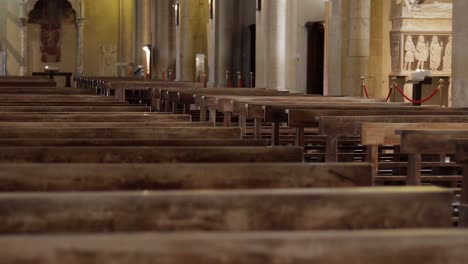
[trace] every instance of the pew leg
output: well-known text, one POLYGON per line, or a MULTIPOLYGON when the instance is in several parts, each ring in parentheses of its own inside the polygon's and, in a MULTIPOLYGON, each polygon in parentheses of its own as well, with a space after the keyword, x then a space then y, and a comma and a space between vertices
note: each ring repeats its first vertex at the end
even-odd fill
POLYGON ((172 113, 175 114, 177 113, 177 103, 173 102, 172 103, 172 113))
POLYGON ((246 135, 247 133, 246 134, 247 124, 246 117, 242 115, 240 115, 239 118, 239 126, 241 127, 242 131, 242 135, 246 135))
POLYGON ((166 100, 164 100, 164 110, 167 114, 168 113, 171 111, 169 102, 166 100))
POLYGON ((224 121, 224 126, 227 127, 231 127, 232 113, 233 112, 225 112, 223 113, 224 121))
MULTIPOLYGON (((375 178, 378 174, 379 155, 378 148, 379 150, 378 145, 369 145, 367 146, 366 161, 372 164, 373 168, 373 177, 375 180, 375 178)), ((375 185, 375 181, 373 181, 374 183, 375 185)))
POLYGON ((214 109, 209 109, 209 122, 210 122, 214 124, 215 127, 216 125, 216 119, 217 111, 214 109))
POLYGON ((468 204, 468 163, 467 162, 464 166, 463 171, 462 190, 461 197, 461 203, 464 204, 468 204))
POLYGON ((421 154, 417 153, 417 154, 412 153, 414 154, 409 154, 408 161, 408 166, 407 185, 421 185, 421 154))
POLYGON ((255 118, 254 121, 254 131, 255 139, 261 139, 262 137, 261 133, 262 125, 262 119, 258 118, 255 118))
POLYGON ((295 145, 299 147, 303 147, 305 146, 304 137, 304 128, 302 127, 298 128, 296 128, 296 138, 295 145))
POLYGON ((206 122, 207 119, 206 110, 204 107, 200 107, 200 122, 206 122))
POLYGON ((273 122, 272 125, 271 143, 272 146, 279 146, 280 144, 280 123, 278 122, 273 122))
POLYGON ((185 114, 189 114, 190 112, 190 105, 188 104, 184 104, 183 107, 184 107, 183 112, 185 114))
POLYGON ((334 136, 330 135, 327 137, 326 154, 326 158, 325 156, 326 162, 338 162, 338 138, 334 136))

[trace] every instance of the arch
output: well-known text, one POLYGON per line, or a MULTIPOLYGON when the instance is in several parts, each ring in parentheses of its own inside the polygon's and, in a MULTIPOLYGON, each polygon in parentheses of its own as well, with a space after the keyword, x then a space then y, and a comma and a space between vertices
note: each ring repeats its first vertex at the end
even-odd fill
MULTIPOLYGON (((77 16, 77 18, 81 18, 83 17, 82 10, 81 6, 84 5, 84 0, 67 0, 71 5, 75 12, 77 16)), ((35 5, 39 0, 26 0, 25 5, 25 14, 27 15, 33 10, 35 5)))

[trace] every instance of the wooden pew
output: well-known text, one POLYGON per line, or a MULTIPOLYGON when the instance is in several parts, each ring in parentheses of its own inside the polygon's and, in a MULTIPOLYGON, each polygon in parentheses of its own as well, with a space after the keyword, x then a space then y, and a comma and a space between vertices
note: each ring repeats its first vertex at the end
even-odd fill
POLYGON ((163 81, 134 81, 130 82, 124 81, 119 81, 117 82, 106 82, 104 86, 104 94, 109 96, 113 93, 116 99, 122 101, 126 101, 125 92, 129 90, 145 90, 149 91, 153 88, 159 87, 163 88, 166 87, 170 87, 185 88, 183 87, 192 88, 202 88, 204 84, 193 82, 185 82, 163 81))
POLYGON ((0 86, 0 95, 10 95, 14 94, 31 95, 55 95, 82 94, 91 95, 92 93, 91 91, 83 89, 78 89, 62 88, 46 86, 42 87, 26 86, 15 87, 7 86, 4 87, 0 86))
POLYGON ((339 264, 343 263, 354 264, 370 263, 389 264, 412 264, 416 263, 433 264, 453 264, 466 263, 468 259, 468 232, 463 230, 442 229, 438 230, 429 229, 417 230, 403 229, 405 230, 373 231, 278 232, 246 233, 239 234, 219 233, 175 234, 112 234, 62 235, 4 236, 0 238, 0 253, 4 262, 13 264, 28 263, 47 263, 51 264, 68 263, 124 264, 175 263, 184 263, 189 259, 192 264, 220 263, 222 264, 235 263, 262 264, 267 263, 316 263, 339 264))
POLYGON ((0 233, 6 234, 47 233, 166 231, 225 231, 234 232, 278 230, 375 229, 408 228, 447 228, 451 226, 451 205, 452 195, 450 191, 433 187, 405 188, 371 187, 373 188, 309 189, 256 190, 160 192, 99 192, 77 193, 4 193, 0 194, 0 233))
MULTIPOLYGON (((395 134, 398 130, 419 129, 468 129, 468 123, 417 123, 414 122, 410 123, 361 123, 361 143, 370 149, 368 161, 378 167, 378 149, 379 145, 401 145, 401 140, 400 135, 395 134)), ((428 153, 420 152, 424 154, 438 154, 436 153, 428 153)))
POLYGON ((0 112, 32 112, 30 113, 39 112, 151 112, 151 108, 144 106, 134 106, 125 105, 123 106, 0 106, 0 112))
POLYGON ((155 129, 162 128, 168 128, 166 127, 175 128, 180 127, 180 128, 203 127, 209 128, 214 126, 209 122, 0 122, 0 129, 10 128, 9 129, 15 128, 19 128, 23 129, 26 128, 30 129, 41 128, 67 128, 65 129, 74 128, 83 129, 90 128, 88 129, 101 128, 117 129, 121 128, 146 129, 151 128, 155 129))
POLYGON ((387 123, 408 123, 412 122, 429 123, 433 122, 438 123, 448 122, 453 123, 464 123, 468 122, 468 117, 463 115, 432 115, 432 111, 429 115, 416 115, 384 116, 331 116, 318 118, 320 126, 319 133, 327 136, 326 160, 330 162, 337 162, 337 141, 339 137, 348 136, 359 136, 361 133, 361 124, 364 123, 374 122, 387 123))
POLYGON ((152 139, 196 139, 203 137, 214 139, 241 139, 241 133, 240 128, 224 128, 202 127, 191 127, 183 125, 180 127, 171 127, 169 123, 166 127, 157 128, 149 127, 144 127, 136 129, 133 127, 102 127, 90 128, 76 127, 72 128, 62 127, 29 127, 26 129, 23 127, 0 127, 0 138, 110 138, 108 139, 117 138, 152 139))
POLYGON ((27 86, 44 87, 52 87, 56 86, 56 82, 51 80, 45 79, 33 79, 13 78, 1 78, 0 81, 0 87, 23 87, 27 86))
POLYGON ((0 112, 0 122, 131 122, 187 122, 191 121, 191 116, 187 115, 171 115, 163 113, 149 113, 127 112, 112 112, 108 113, 100 112, 102 113, 91 112, 79 113, 75 112, 43 113, 5 112, 0 112))
POLYGON ((184 190, 207 189, 263 189, 292 188, 345 187, 372 186, 372 169, 370 164, 315 164, 267 163, 263 164, 228 163, 224 164, 164 164, 146 165, 140 164, 130 165, 118 164, 114 165, 106 164, 86 164, 82 165, 44 164, 0 164, 0 192, 45 192, 68 191, 104 191, 127 190, 184 190))
POLYGON ((205 162, 215 163, 238 162, 303 162, 302 148, 290 147, 267 148, 263 147, 0 147, 0 163, 66 163, 162 163, 185 162, 201 163, 205 162))
POLYGON ((9 139, 0 139, 0 146, 11 147, 15 146, 18 147, 94 147, 92 146, 101 147, 231 147, 238 146, 249 147, 260 146, 267 147, 267 140, 243 139, 172 139, 114 139, 92 138, 87 139, 79 138, 57 138, 53 139, 47 138, 31 138, 9 139))
POLYGON ((468 140, 459 138, 457 139, 450 140, 450 145, 455 145, 456 149, 456 158, 457 162, 463 164, 463 175, 461 195, 459 209, 459 226, 464 228, 468 228, 468 140))
MULTIPOLYGON (((401 136, 401 152, 409 154, 408 175, 408 185, 421 185, 421 154, 454 154, 456 149, 455 144, 450 144, 450 140, 455 138, 468 137, 468 129, 412 129, 396 131, 397 134, 401 136)), ((464 127, 461 123, 459 126, 464 127)))

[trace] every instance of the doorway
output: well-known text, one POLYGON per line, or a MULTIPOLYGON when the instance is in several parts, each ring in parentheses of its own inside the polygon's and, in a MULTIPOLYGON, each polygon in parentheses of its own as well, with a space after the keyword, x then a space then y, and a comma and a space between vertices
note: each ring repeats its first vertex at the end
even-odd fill
POLYGON ((307 93, 312 94, 323 95, 324 91, 324 56, 325 27, 323 21, 317 22, 310 22, 306 23, 307 35, 308 33, 307 42, 307 49, 308 53, 307 58, 307 93))

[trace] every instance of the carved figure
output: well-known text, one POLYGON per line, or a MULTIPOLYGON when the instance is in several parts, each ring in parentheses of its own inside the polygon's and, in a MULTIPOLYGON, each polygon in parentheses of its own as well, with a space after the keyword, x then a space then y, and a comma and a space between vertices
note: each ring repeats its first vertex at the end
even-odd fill
POLYGON ((115 45, 109 44, 102 44, 104 45, 100 45, 99 49, 100 57, 100 71, 101 75, 108 76, 115 76, 116 74, 116 67, 115 65, 117 61, 117 49, 115 45))
POLYGON ((452 69, 452 36, 450 36, 446 45, 443 60, 443 71, 448 72, 450 72, 452 69))
POLYGON ((431 71, 438 71, 439 68, 441 64, 442 54, 443 43, 439 42, 438 36, 434 36, 433 35, 432 40, 430 47, 430 67, 431 71))
POLYGON ((415 60, 415 53, 416 49, 411 35, 410 35, 406 37, 405 47, 404 70, 409 71, 411 71, 412 65, 412 64, 415 60))
POLYGON ((418 62, 416 69, 423 70, 425 66, 424 65, 427 60, 428 60, 429 54, 429 43, 427 43, 426 45, 424 36, 420 35, 422 36, 419 36, 418 41, 416 48, 415 57, 418 62))

